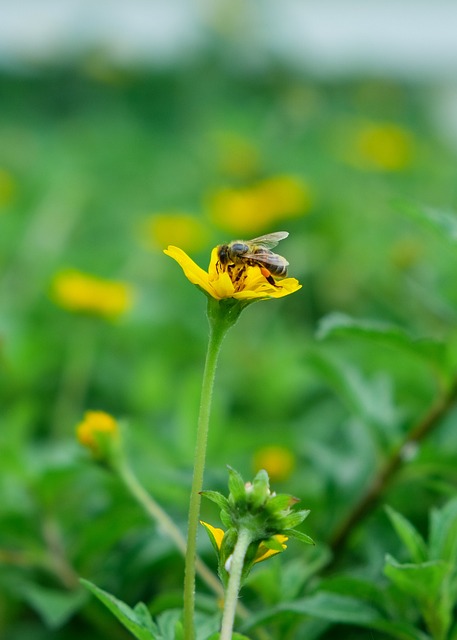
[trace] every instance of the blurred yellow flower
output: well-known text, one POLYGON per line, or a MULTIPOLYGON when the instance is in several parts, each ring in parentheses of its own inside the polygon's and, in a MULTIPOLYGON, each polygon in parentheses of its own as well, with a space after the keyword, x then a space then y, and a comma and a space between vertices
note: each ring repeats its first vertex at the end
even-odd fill
POLYGON ((130 309, 133 303, 133 290, 128 284, 116 281, 106 280, 74 270, 65 270, 57 273, 53 279, 51 293, 53 300, 60 306, 67 310, 75 312, 83 312, 112 319, 116 318, 130 309))
POLYGON ((253 460, 253 464, 255 472, 265 468, 271 480, 276 481, 283 481, 289 478, 295 467, 296 460, 295 456, 290 450, 283 446, 277 445, 271 445, 260 448, 255 454, 253 460))
POLYGON ((369 123, 361 126, 355 134, 354 147, 355 163, 363 168, 385 171, 400 171, 410 166, 414 153, 414 141, 412 133, 393 123, 369 123))
POLYGON ((81 445, 89 449, 97 458, 107 454, 113 442, 118 440, 119 436, 119 431, 117 421, 110 415, 102 411, 86 411, 83 420, 76 426, 76 436, 81 445))
POLYGON ((310 188, 305 182, 293 176, 273 176, 247 188, 222 188, 212 193, 208 199, 209 216, 214 223, 224 229, 238 233, 254 233, 278 221, 288 218, 306 214, 310 210, 312 201, 310 188))
POLYGON ((239 277, 240 270, 222 271, 219 266, 218 247, 212 250, 208 273, 202 269, 183 251, 179 247, 170 246, 163 252, 178 262, 189 281, 217 300, 228 298, 233 298, 241 300, 275 298, 280 298, 295 292, 303 286, 294 278, 286 278, 282 280, 275 286, 268 282, 257 266, 240 266, 244 271, 243 277, 239 277))
POLYGON ((16 182, 12 174, 8 171, 0 167, 0 208, 9 205, 13 199, 16 191, 16 182))
MULTIPOLYGON (((222 529, 214 527, 208 523, 200 521, 217 547, 217 550, 221 548, 222 543, 225 533, 222 529)), ((282 552, 280 550, 272 549, 268 548, 263 542, 260 542, 258 548, 255 558, 254 563, 257 563, 265 560, 274 555, 282 552)), ((282 534, 278 534, 271 537, 278 541, 282 548, 283 552, 288 547, 285 543, 288 539, 288 537, 282 534)))
POLYGON ((195 216, 182 213, 169 213, 155 214, 147 217, 141 227, 141 239, 146 242, 148 246, 161 247, 171 244, 182 246, 187 250, 198 250, 207 245, 209 234, 208 228, 195 216))

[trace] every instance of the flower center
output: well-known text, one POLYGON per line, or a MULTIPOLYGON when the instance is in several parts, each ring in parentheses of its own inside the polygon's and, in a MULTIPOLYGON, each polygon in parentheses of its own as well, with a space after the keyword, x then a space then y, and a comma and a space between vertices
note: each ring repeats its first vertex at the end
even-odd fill
POLYGON ((235 292, 242 291, 245 287, 245 283, 247 275, 246 268, 246 264, 239 264, 237 265, 232 263, 227 266, 227 271, 232 282, 234 286, 235 292))

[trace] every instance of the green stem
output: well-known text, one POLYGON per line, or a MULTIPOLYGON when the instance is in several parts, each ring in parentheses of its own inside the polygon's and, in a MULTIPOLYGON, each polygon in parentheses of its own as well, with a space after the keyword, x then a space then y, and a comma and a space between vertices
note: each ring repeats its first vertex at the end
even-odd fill
POLYGON ((230 325, 210 316, 210 331, 205 366, 203 376, 201 398, 196 441, 193 478, 189 506, 187 547, 185 561, 184 596, 184 609, 183 620, 185 640, 194 640, 195 634, 194 628, 195 586, 197 532, 198 528, 201 498, 200 493, 203 487, 203 482, 212 392, 220 347, 226 332, 230 325))
POLYGON ((230 576, 226 592, 221 631, 219 640, 231 640, 239 591, 240 591, 241 577, 246 553, 251 541, 251 533, 247 529, 241 528, 238 537, 231 559, 230 576))

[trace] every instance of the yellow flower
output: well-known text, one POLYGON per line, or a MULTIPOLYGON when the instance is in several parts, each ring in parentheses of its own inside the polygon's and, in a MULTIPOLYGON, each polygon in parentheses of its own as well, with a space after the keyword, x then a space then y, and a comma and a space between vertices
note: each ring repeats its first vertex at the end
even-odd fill
POLYGON ((114 318, 123 314, 132 306, 133 298, 133 293, 130 286, 121 282, 106 280, 74 270, 65 270, 56 274, 52 284, 52 297, 57 304, 67 310, 75 312, 84 312, 108 318, 114 318))
POLYGON ((287 278, 280 280, 276 286, 270 284, 257 266, 240 266, 245 272, 238 278, 240 270, 233 270, 230 277, 229 271, 222 271, 218 266, 218 248, 213 248, 208 273, 199 267, 182 249, 171 245, 164 252, 178 262, 190 282, 197 286, 214 299, 219 300, 230 298, 241 300, 251 300, 283 297, 296 291, 302 287, 296 278, 287 278))
POLYGON ((86 411, 83 420, 76 426, 76 433, 78 441, 92 452, 97 457, 101 457, 107 454, 113 442, 117 441, 119 437, 119 431, 117 421, 110 415, 102 411, 86 411))
POLYGON ((187 250, 199 250, 207 244, 209 234, 208 229, 197 217, 188 214, 174 213, 153 214, 145 220, 141 230, 141 239, 146 240, 146 244, 160 247, 172 243, 183 247, 187 250))
POLYGON ((261 469, 265 469, 269 476, 270 480, 277 481, 283 481, 289 478, 295 467, 295 456, 290 450, 285 447, 277 445, 269 445, 261 448, 255 453, 253 463, 256 471, 261 469))
POLYGON ((413 154, 413 139, 411 133, 395 124, 391 123, 383 123, 379 124, 368 124, 360 128, 356 137, 356 148, 362 164, 372 168, 388 171, 398 171, 404 169, 410 165, 413 154))
MULTIPOLYGON (((208 523, 200 521, 207 531, 210 538, 219 550, 220 550, 225 533, 222 529, 214 527, 208 523)), ((280 550, 272 549, 268 548, 263 542, 260 542, 254 561, 256 563, 266 560, 268 558, 281 552, 280 550)), ((282 534, 277 534, 272 537, 279 542, 283 551, 288 547, 285 543, 288 539, 288 537, 282 534)))
POLYGON ((247 188, 221 188, 209 196, 208 203, 211 220, 220 227, 232 232, 252 234, 283 219, 302 215, 309 212, 312 200, 309 186, 295 176, 273 176, 247 188))

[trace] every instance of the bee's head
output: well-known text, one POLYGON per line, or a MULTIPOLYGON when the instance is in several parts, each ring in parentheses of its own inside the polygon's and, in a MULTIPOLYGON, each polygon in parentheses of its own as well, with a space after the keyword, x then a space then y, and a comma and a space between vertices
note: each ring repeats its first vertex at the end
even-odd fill
POLYGON ((227 244, 223 244, 218 247, 218 257, 221 264, 224 265, 228 264, 230 261, 230 254, 229 247, 227 244))

